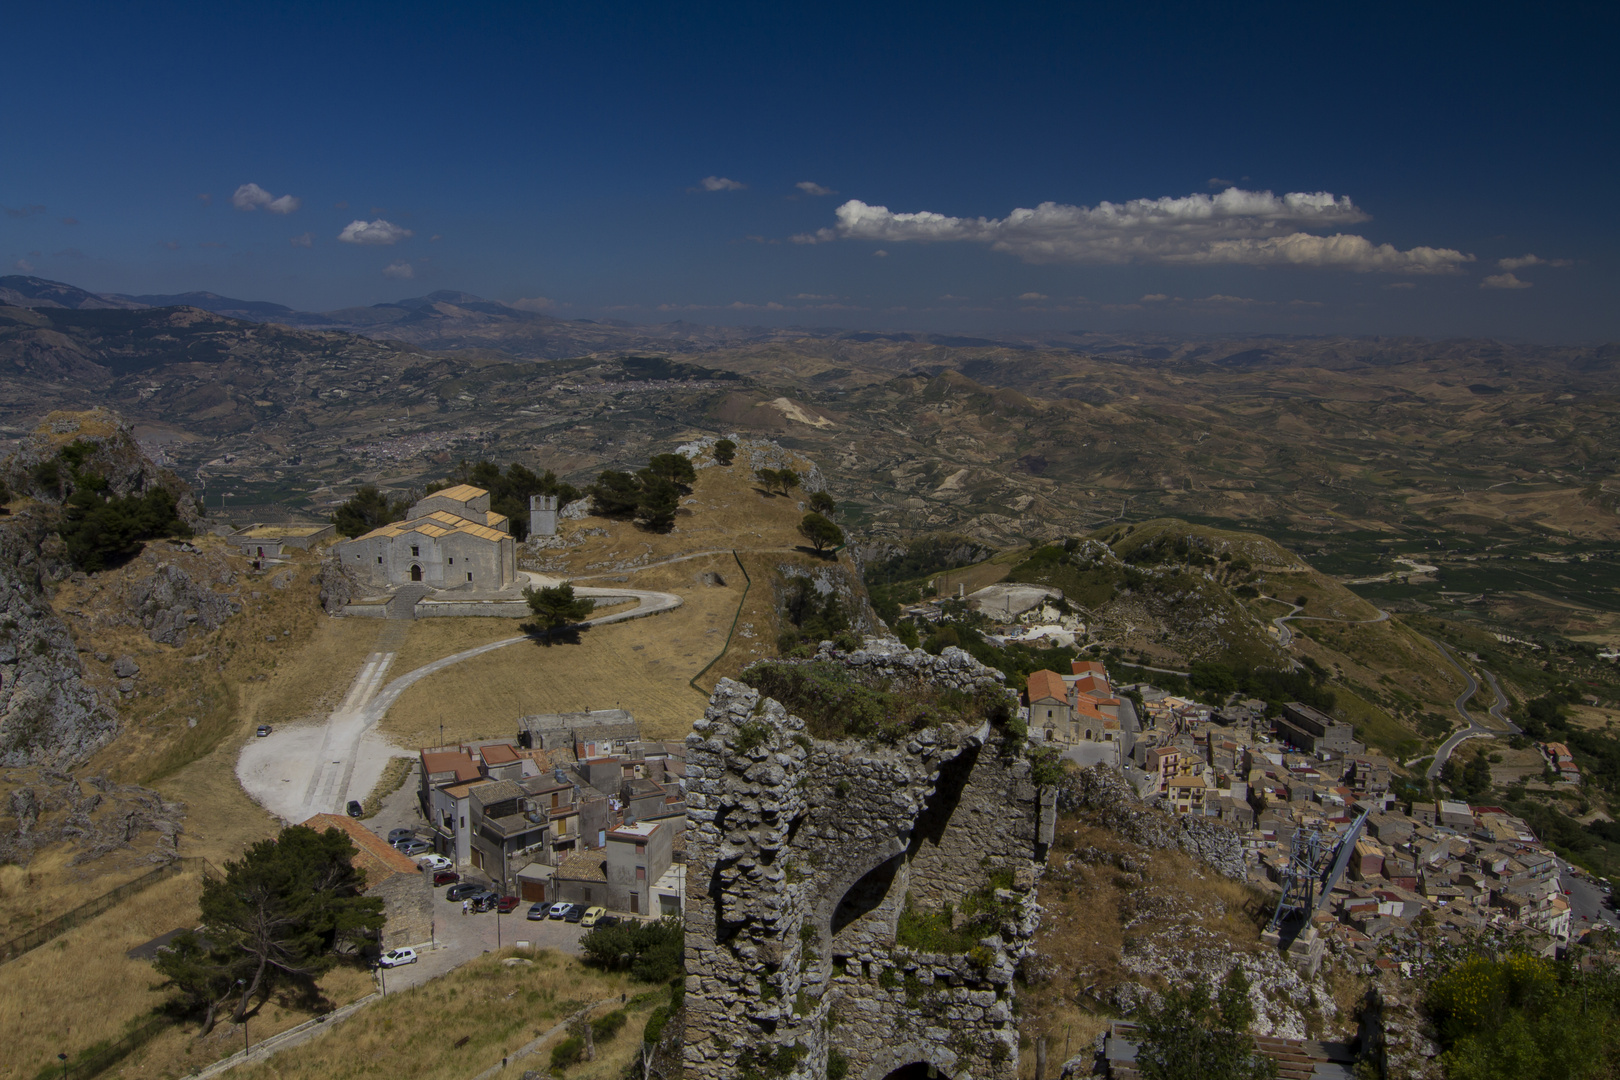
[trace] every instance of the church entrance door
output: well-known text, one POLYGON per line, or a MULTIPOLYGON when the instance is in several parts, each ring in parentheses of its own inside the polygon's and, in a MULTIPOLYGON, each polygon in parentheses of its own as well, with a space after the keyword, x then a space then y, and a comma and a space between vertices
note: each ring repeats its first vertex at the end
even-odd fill
POLYGON ((413 564, 410 571, 411 581, 418 582, 422 581, 422 571, 420 566, 413 564))

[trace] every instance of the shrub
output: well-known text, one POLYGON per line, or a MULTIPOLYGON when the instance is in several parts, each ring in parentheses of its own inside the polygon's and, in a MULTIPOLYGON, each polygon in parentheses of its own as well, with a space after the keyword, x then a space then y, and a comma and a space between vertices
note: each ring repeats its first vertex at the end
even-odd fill
POLYGON ((592 1021, 592 1032, 594 1040, 603 1041, 611 1041, 625 1025, 628 1019, 626 1011, 620 1008, 592 1021))
POLYGON ((92 572, 118 565, 139 553, 145 540, 168 536, 189 537, 193 532, 178 515, 176 495, 167 489, 155 488, 144 494, 109 499, 104 496, 105 482, 100 476, 78 476, 81 486, 69 497, 61 535, 70 558, 79 569, 92 572))
POLYGON ((580 944, 588 963, 611 971, 627 971, 637 980, 648 982, 667 982, 684 971, 684 925, 678 917, 667 917, 651 923, 623 923, 616 926, 594 928, 582 938, 580 944))
POLYGON ((584 1041, 582 1037, 575 1035, 564 1040, 551 1049, 550 1067, 553 1072, 561 1072, 569 1067, 578 1063, 582 1060, 584 1051, 584 1041))
POLYGON ((991 688, 972 695, 926 682, 891 682, 829 662, 793 663, 769 661, 755 664, 742 674, 742 681, 778 701, 805 721, 809 732, 815 737, 834 740, 851 737, 870 738, 893 743, 908 733, 945 723, 978 724, 989 717, 1003 723, 1007 709, 1004 693, 991 688))

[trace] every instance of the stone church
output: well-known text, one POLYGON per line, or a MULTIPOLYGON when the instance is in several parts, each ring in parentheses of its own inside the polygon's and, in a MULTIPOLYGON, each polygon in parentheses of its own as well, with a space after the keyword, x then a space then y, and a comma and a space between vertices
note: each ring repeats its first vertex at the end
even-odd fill
POLYGON ((342 564, 366 584, 380 589, 418 582, 440 589, 469 588, 480 592, 501 590, 516 581, 515 544, 507 517, 489 510, 489 493, 484 489, 462 484, 430 494, 411 507, 404 521, 392 523, 335 546, 342 564))

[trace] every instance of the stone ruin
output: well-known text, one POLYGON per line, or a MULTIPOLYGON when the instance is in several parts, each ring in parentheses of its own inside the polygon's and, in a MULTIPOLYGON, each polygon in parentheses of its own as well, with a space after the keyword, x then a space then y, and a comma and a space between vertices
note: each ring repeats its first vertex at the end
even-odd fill
MULTIPOLYGON (((688 741, 688 863, 685 1075, 690 1078, 764 1077, 867 1080, 930 1075, 956 1080, 1017 1077, 1018 1036, 1013 1017, 1014 972, 1038 924, 1035 885, 1055 823, 1055 791, 1037 788, 1020 740, 1008 740, 1005 723, 945 724, 914 731, 899 743, 811 738, 802 719, 747 685, 723 678, 688 741), (902 911, 934 916, 932 925, 962 926, 965 900, 992 897, 999 925, 962 952, 928 952, 896 942, 902 911)), ((1017 704, 997 673, 952 647, 938 657, 871 638, 864 649, 845 655, 824 642, 816 661, 840 663, 862 675, 1006 696, 1014 716, 1017 704)))

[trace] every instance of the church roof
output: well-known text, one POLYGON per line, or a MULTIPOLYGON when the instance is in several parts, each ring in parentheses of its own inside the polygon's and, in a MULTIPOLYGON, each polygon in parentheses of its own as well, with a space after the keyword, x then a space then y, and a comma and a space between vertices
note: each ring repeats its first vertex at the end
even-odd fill
POLYGON ((441 497, 461 502, 467 502, 471 500, 488 494, 488 490, 465 484, 461 484, 433 492, 430 497, 441 497))
POLYGON ((507 534, 483 524, 441 510, 417 519, 385 525, 371 531, 358 538, 362 540, 378 537, 396 537, 413 531, 436 539, 454 533, 468 534, 488 541, 499 542, 508 538, 507 534))

